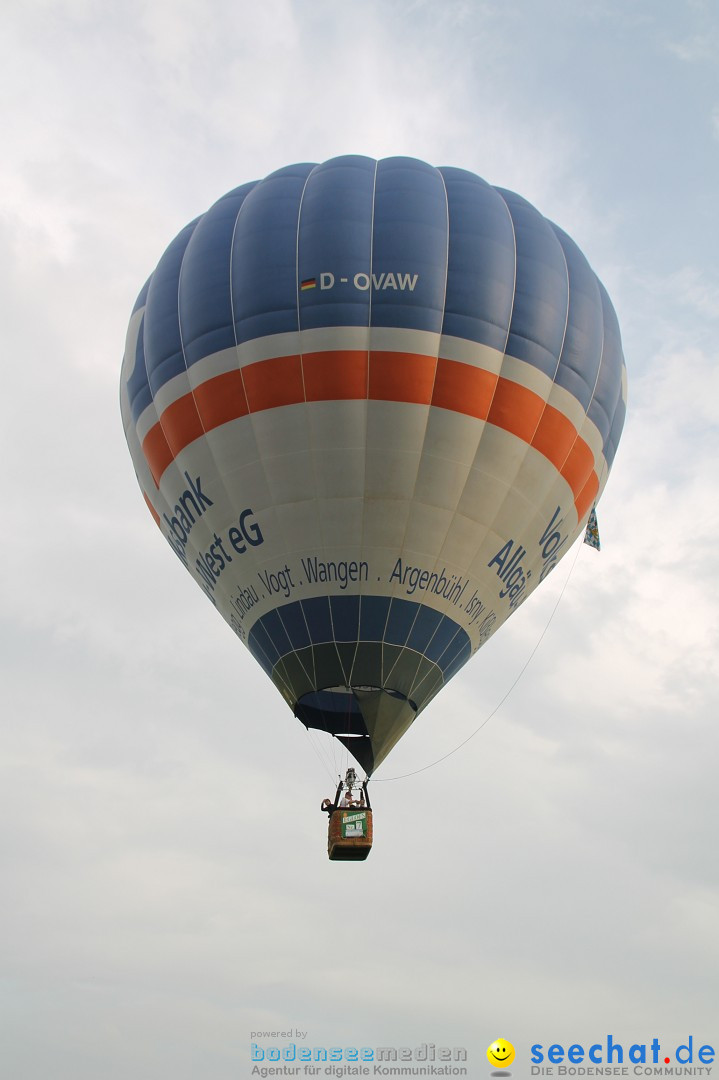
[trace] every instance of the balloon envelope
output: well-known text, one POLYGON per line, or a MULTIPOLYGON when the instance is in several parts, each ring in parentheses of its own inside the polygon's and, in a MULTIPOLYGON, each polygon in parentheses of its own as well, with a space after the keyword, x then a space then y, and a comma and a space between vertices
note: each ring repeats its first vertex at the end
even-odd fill
POLYGON ((318 164, 295 164, 227 194, 177 235, 139 296, 130 321, 120 386, 123 421, 138 480, 157 525, 189 572, 259 662, 302 722, 340 737, 370 774, 422 709, 539 584, 581 531, 607 479, 625 418, 626 380, 617 319, 607 294, 574 242, 523 199, 458 168, 436 168, 415 159, 348 156, 318 164))

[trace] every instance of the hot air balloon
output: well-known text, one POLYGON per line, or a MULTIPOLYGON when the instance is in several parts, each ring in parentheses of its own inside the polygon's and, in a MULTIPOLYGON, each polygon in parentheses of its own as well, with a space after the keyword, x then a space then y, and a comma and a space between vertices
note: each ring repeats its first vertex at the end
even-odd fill
POLYGON ((574 242, 522 198, 459 168, 436 168, 416 159, 343 156, 321 164, 294 164, 230 192, 178 233, 144 287, 130 319, 121 379, 121 407, 125 433, 141 489, 155 522, 188 572, 257 660, 302 724, 334 734, 370 776, 429 702, 539 585, 580 534, 606 483, 625 419, 626 377, 617 318, 606 292, 574 242))

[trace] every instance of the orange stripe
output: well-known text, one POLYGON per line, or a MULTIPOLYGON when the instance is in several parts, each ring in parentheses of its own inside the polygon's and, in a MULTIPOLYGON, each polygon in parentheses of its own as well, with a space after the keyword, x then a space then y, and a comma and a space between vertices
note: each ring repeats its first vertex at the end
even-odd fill
POLYGON ((209 431, 223 424, 246 415, 249 410, 243 382, 242 371, 234 370, 214 377, 199 386, 193 391, 198 412, 205 431, 209 431))
POLYGON ((589 479, 594 469, 594 457, 587 443, 578 436, 570 453, 560 472, 577 497, 589 479))
POLYGON ((291 355, 260 361, 242 368, 249 409, 252 413, 301 402, 305 400, 302 377, 301 360, 299 355, 291 355))
POLYGON ((561 469, 569 454, 577 437, 576 429, 569 419, 555 407, 547 404, 541 417, 539 424, 531 442, 536 449, 559 469, 561 469))
POLYGON ((575 498, 575 506, 580 520, 590 509, 594 502, 599 486, 599 480, 594 470, 593 470, 586 483, 579 493, 575 498))
POLYGON ((174 459, 174 455, 170 449, 159 421, 149 430, 142 443, 142 451, 156 485, 159 487, 160 479, 166 469, 174 459))
POLYGON ((483 420, 487 418, 494 391, 497 384, 497 376, 490 372, 455 361, 439 358, 432 398, 432 405, 452 411, 459 412, 483 420))
POLYGON ((487 419, 489 423, 513 434, 530 444, 537 428, 545 403, 539 396, 521 385, 500 377, 494 395, 487 419))
POLYGON ((302 360, 304 376, 306 400, 313 401, 366 399, 367 393, 367 381, 368 355, 366 351, 348 350, 347 351, 308 353, 303 355, 302 360))
POLYGON ((165 469, 186 446, 206 431, 251 413, 308 401, 364 399, 426 404, 482 419, 528 442, 556 467, 572 489, 580 519, 590 506, 599 487, 591 448, 578 434, 573 424, 557 409, 525 387, 481 369, 452 360, 409 353, 373 351, 369 354, 361 350, 339 350, 271 358, 212 378, 168 407, 143 440, 142 449, 157 486, 165 469))
POLYGON ((421 404, 430 404, 437 361, 434 357, 418 354, 380 351, 372 351, 370 355, 368 399, 421 404))
POLYGON ((169 447, 175 458, 184 447, 204 434, 203 428, 192 393, 188 393, 171 404, 162 413, 160 421, 169 447))

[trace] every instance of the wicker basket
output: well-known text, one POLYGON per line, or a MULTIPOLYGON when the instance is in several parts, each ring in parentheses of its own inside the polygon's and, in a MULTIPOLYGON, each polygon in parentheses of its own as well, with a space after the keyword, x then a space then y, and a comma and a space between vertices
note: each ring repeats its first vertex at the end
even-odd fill
POLYGON ((362 860, 366 859, 372 847, 373 835, 372 811, 366 808, 357 810, 351 809, 335 809, 330 816, 328 831, 328 858, 335 861, 362 860))

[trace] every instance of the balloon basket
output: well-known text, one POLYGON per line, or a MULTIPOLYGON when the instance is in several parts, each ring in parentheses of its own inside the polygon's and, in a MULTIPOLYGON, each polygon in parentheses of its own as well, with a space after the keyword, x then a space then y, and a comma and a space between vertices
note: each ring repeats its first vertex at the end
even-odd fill
POLYGON ((358 810, 335 809, 330 816, 328 828, 328 856, 331 861, 355 861, 367 859, 372 847, 373 837, 372 811, 366 808, 358 810))

